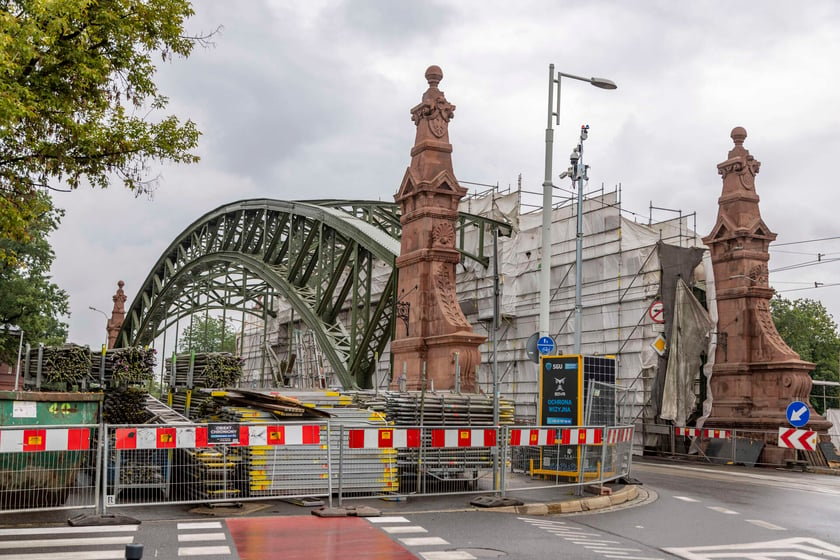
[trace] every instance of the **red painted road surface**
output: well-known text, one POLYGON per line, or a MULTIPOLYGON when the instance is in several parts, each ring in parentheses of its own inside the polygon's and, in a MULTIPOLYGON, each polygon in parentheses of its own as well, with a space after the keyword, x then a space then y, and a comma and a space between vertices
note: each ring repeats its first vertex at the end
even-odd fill
POLYGON ((390 538, 379 529, 364 519, 356 517, 324 518, 313 516, 296 516, 292 517, 271 517, 227 519, 226 523, 232 536, 238 553, 242 560, 263 560, 272 559, 295 560, 351 560, 366 559, 413 560, 417 558, 390 538))

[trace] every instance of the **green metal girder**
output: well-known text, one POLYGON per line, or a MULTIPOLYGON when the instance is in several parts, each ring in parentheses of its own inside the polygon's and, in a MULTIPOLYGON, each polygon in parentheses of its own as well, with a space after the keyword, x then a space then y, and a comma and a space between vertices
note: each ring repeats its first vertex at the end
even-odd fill
MULTIPOLYGON (((399 206, 389 203, 361 201, 283 201, 257 198, 224 205, 204 215, 183 231, 161 255, 126 313, 126 319, 116 341, 118 346, 148 344, 177 320, 204 309, 231 309, 279 294, 292 306, 295 315, 312 329, 319 346, 345 388, 369 385, 375 366, 375 355, 381 354, 394 332, 393 292, 396 285, 395 259, 399 252, 399 206), (372 300, 371 282, 374 262, 380 262, 393 269, 380 300, 372 300)), ((464 249, 466 229, 476 228, 481 241, 485 230, 498 229, 501 235, 510 235, 510 225, 463 213, 457 221, 457 240, 463 256, 488 265, 482 242, 476 252, 464 249)))

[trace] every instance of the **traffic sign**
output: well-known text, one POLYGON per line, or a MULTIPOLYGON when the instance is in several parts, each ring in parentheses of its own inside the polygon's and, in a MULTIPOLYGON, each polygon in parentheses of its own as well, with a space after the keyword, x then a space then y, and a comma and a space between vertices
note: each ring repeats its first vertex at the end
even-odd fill
POLYGON ((664 311, 664 305, 662 300, 655 300, 650 306, 648 312, 650 318, 656 323, 662 324, 665 322, 664 311))
POLYGON ((806 430, 800 430, 789 428, 779 428, 779 437, 778 446, 788 448, 799 449, 809 451, 814 451, 817 446, 817 432, 806 430))
POLYGON ((808 423, 810 416, 810 411, 808 406, 804 403, 800 401, 793 401, 787 406, 786 413, 788 422, 793 426, 797 428, 804 426, 808 423))
POLYGON ((528 339, 526 343, 526 354, 530 360, 537 364, 541 363, 540 362, 540 355, 537 346, 538 339, 540 338, 539 332, 534 332, 528 339))
POLYGON ((554 351, 555 347, 554 340, 548 336, 540 337, 537 343, 537 349, 541 355, 546 355, 550 354, 554 351))

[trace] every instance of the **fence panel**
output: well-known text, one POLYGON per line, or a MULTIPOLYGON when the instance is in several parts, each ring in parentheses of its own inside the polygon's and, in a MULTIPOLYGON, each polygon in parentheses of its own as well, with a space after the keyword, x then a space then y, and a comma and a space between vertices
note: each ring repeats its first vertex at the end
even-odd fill
POLYGON ((0 429, 0 513, 54 509, 79 509, 96 507, 98 477, 100 473, 98 450, 98 426, 81 424, 54 426, 5 426, 0 429))
POLYGON ((604 426, 568 427, 544 426, 529 428, 509 428, 510 467, 512 472, 506 478, 505 492, 512 492, 541 489, 564 486, 569 487, 600 482, 604 476, 604 426), (542 480, 543 484, 534 484, 534 479, 542 480))
POLYGON ((295 498, 331 495, 329 427, 326 422, 317 423, 251 424, 230 423, 127 426, 108 426, 106 447, 107 467, 107 482, 104 486, 105 504, 109 506, 168 503, 212 503, 262 499, 273 497, 295 498))
POLYGON ((494 464, 497 460, 502 429, 493 427, 450 427, 350 428, 341 437, 342 444, 337 469, 341 483, 339 490, 339 500, 357 497, 455 494, 494 491, 497 484, 494 475, 494 464), (352 474, 361 468, 357 453, 383 453, 387 454, 389 468, 386 487, 378 492, 363 491, 359 492, 347 487, 348 473, 352 474))

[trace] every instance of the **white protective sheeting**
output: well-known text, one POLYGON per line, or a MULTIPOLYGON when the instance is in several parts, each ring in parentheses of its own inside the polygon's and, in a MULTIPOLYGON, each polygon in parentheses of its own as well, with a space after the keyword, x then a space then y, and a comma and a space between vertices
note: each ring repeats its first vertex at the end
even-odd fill
POLYGON ((832 443, 835 449, 840 449, 840 409, 827 409, 825 415, 826 420, 827 420, 833 424, 828 431, 832 443))
POLYGON ((666 420, 672 420, 678 426, 685 426, 688 416, 693 412, 696 402, 694 391, 694 381, 701 364, 701 353, 707 349, 709 334, 714 325, 706 310, 702 306, 682 279, 678 279, 673 322, 671 332, 669 358, 666 373, 660 417, 666 420))

